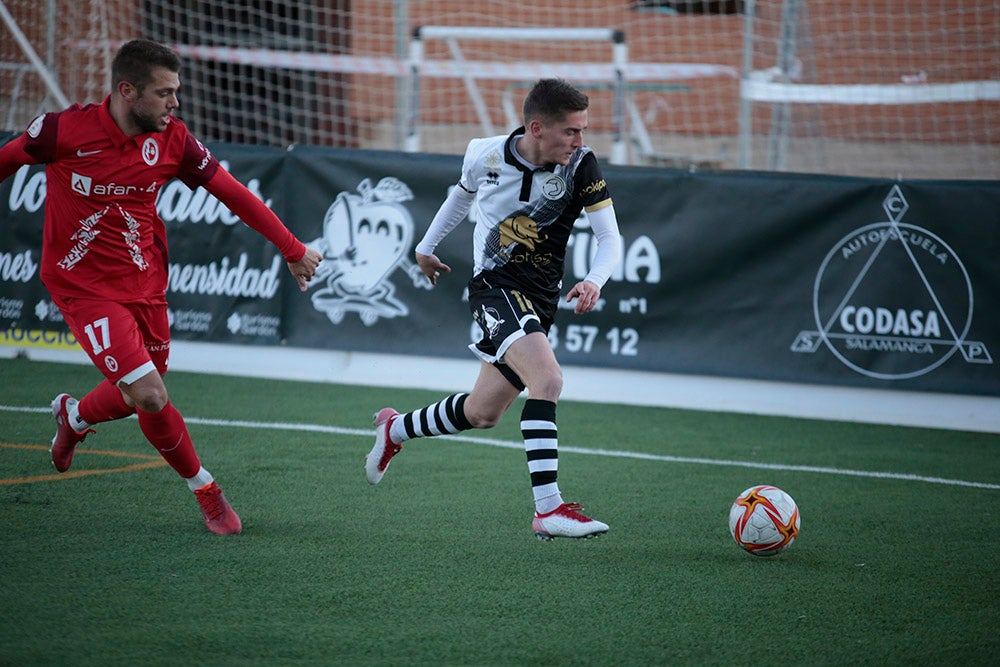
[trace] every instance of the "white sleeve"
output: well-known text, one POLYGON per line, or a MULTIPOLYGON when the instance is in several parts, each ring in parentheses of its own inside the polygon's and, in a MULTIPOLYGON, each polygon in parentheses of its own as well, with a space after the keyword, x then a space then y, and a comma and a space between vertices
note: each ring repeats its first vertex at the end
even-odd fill
POLYGON ((591 264, 590 270, 584 279, 595 284, 599 287, 603 287, 620 261, 622 244, 613 205, 608 205, 588 213, 588 219, 598 244, 598 248, 591 264))
POLYGON ((422 239, 415 248, 416 252, 425 255, 432 255, 438 245, 468 214, 475 197, 475 192, 467 191, 460 183, 451 190, 437 212, 422 239))

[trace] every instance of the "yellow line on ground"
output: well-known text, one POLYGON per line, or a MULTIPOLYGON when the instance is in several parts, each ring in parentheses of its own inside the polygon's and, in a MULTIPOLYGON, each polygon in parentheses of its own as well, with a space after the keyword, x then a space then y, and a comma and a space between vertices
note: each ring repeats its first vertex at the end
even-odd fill
MULTIPOLYGON (((87 476, 140 470, 161 467, 168 464, 159 455, 102 450, 80 449, 77 454, 87 454, 138 459, 144 460, 146 462, 113 468, 89 470, 80 470, 54 474, 17 478, 0 479, 0 485, 8 485, 71 479, 87 476)), ((44 445, 35 445, 0 442, 0 448, 48 451, 49 447, 44 445)))

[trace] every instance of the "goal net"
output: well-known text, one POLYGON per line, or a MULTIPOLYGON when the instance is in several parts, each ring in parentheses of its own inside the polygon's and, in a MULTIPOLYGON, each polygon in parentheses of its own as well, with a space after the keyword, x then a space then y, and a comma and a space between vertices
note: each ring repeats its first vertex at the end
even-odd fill
POLYGON ((20 132, 39 112, 61 108, 65 101, 99 102, 109 91, 108 68, 115 49, 125 40, 142 36, 168 43, 184 58, 180 115, 201 139, 281 147, 295 144, 460 154, 471 137, 511 131, 518 123, 521 98, 533 81, 544 76, 563 76, 584 88, 592 102, 587 140, 599 154, 615 162, 689 168, 748 168, 913 178, 1000 178, 1000 136, 995 128, 1000 112, 1000 3, 940 0, 738 1, 676 0, 553 0, 540 11, 500 0, 172 0, 0 0, 0 129, 20 132))
POLYGON ((910 178, 923 176, 996 179, 1000 174, 1000 11, 999 2, 954 2, 950 0, 841 0, 837 2, 775 1, 748 2, 743 69, 740 166, 763 169, 846 173, 910 178))

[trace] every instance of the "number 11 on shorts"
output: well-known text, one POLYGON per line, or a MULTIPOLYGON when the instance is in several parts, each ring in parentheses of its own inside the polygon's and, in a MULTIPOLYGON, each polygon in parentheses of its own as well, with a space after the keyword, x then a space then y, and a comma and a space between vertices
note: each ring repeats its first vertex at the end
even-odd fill
POLYGON ((514 297, 523 313, 529 313, 534 314, 535 312, 533 307, 529 300, 528 300, 517 290, 510 290, 510 294, 514 297))

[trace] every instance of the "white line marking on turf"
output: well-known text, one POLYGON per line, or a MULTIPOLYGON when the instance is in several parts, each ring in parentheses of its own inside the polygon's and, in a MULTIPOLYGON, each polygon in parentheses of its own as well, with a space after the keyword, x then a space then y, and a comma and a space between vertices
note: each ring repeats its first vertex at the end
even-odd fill
MULTIPOLYGON (((737 467, 783 471, 813 473, 919 482, 996 490, 1000 490, 1000 484, 995 484, 909 474, 821 467, 693 457, 683 457, 616 450, 559 445, 560 451, 578 454, 677 463, 737 467)), ((265 422, 185 417, 186 423, 212 426, 309 432, 364 437, 372 437, 373 429, 359 429, 313 424, 278 422, 265 422)), ((523 450, 523 442, 457 435, 445 435, 438 438, 504 448, 523 450)), ((0 405, 0 412, 50 413, 52 409, 0 405)))

